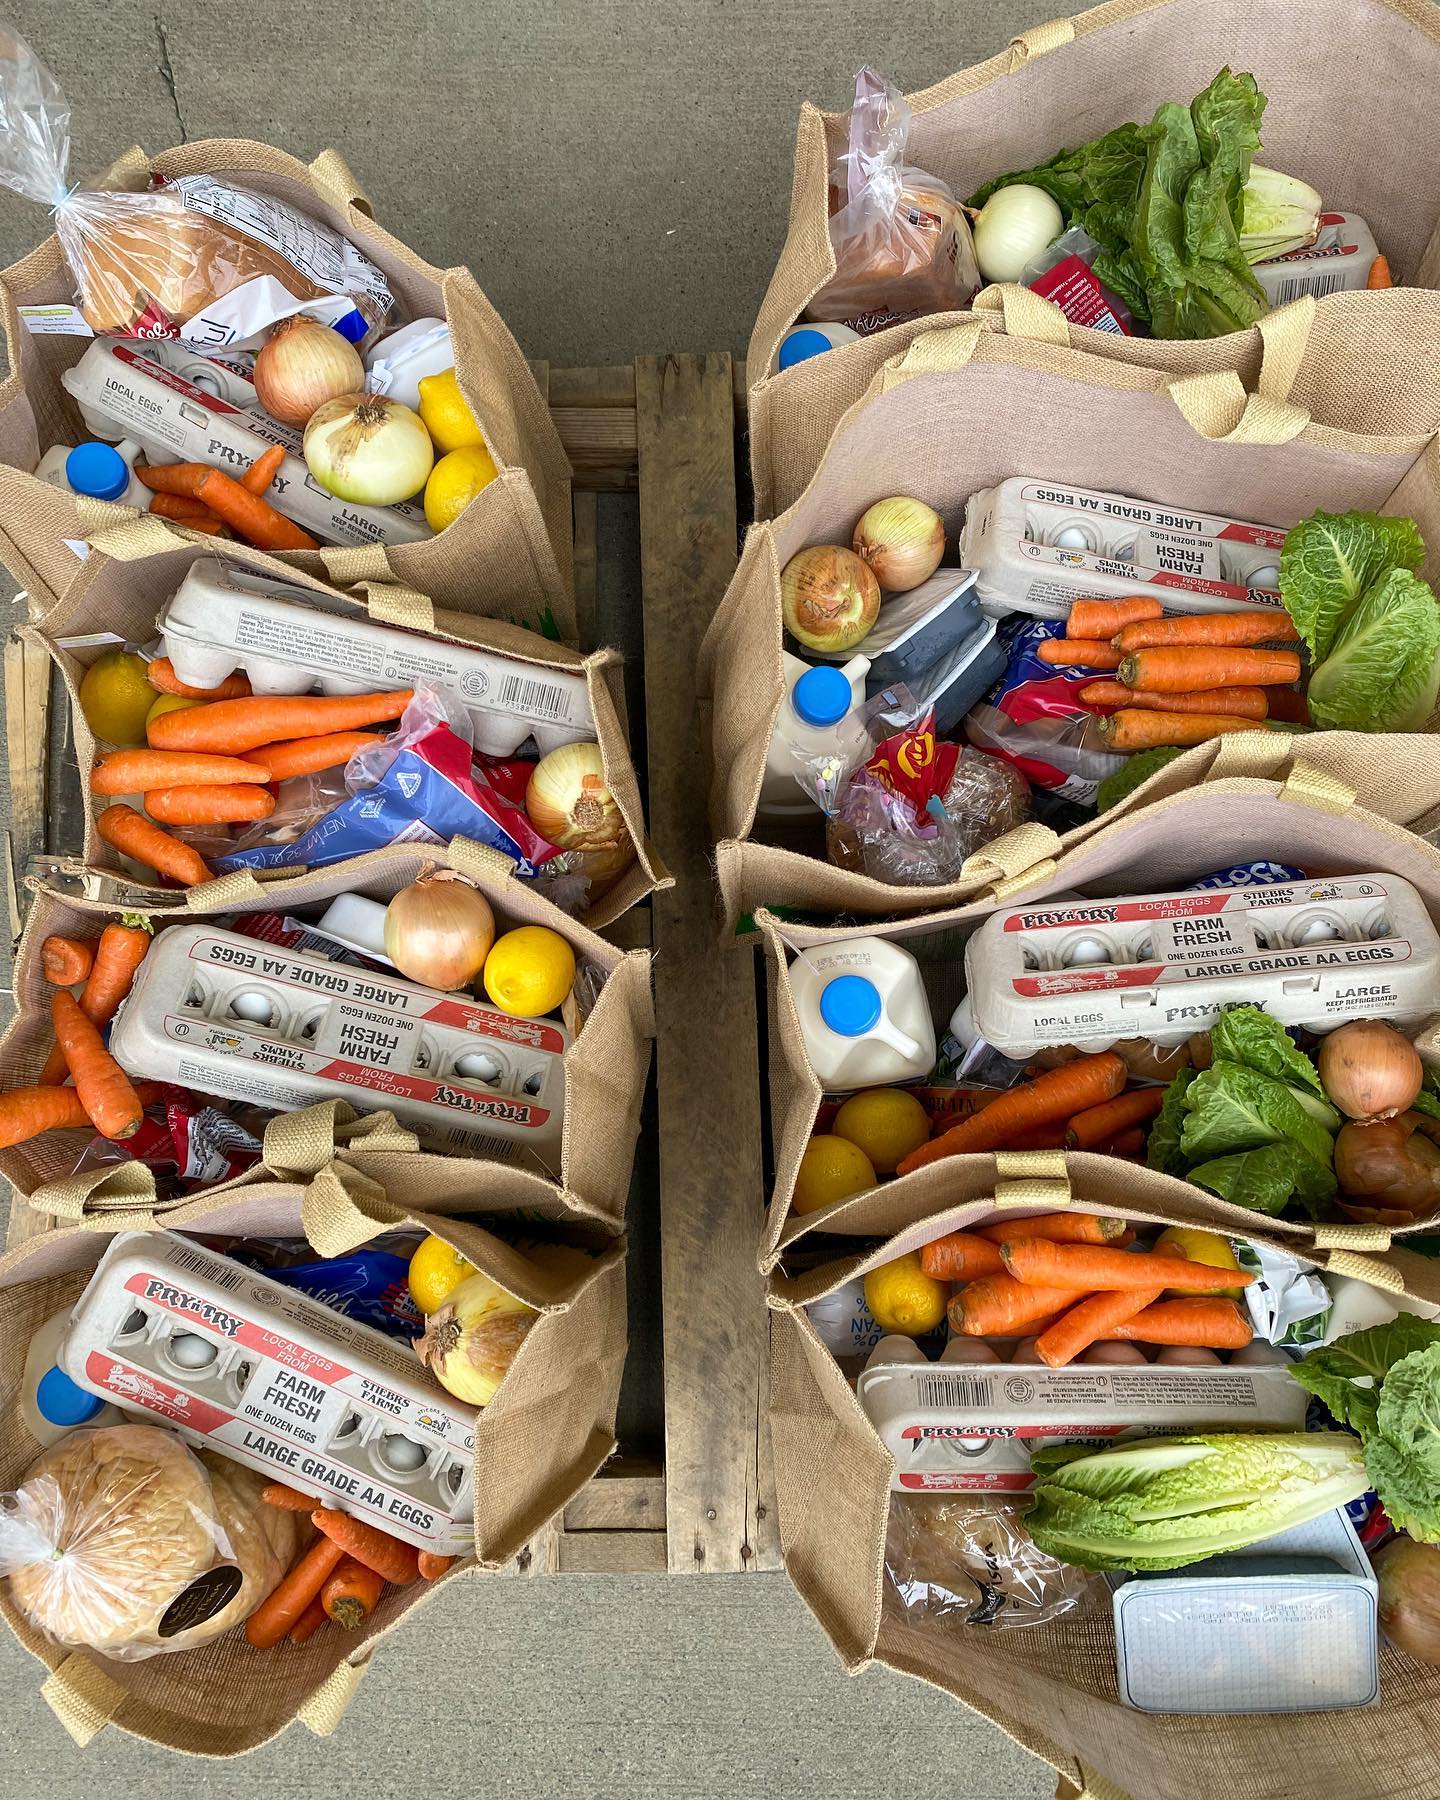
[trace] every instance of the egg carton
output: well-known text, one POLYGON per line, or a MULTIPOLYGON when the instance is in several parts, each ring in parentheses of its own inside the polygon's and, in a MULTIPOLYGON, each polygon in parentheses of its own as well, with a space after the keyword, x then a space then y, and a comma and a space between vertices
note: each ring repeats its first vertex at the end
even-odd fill
POLYGON ((1197 613, 1270 608, 1285 616, 1278 590, 1280 554, 1286 531, 1101 492, 1014 477, 970 496, 959 546, 961 562, 977 571, 977 591, 983 609, 993 613, 1018 611, 1054 619, 1067 618, 1071 603, 1081 596, 1156 598, 1171 613, 1197 613))
POLYGON ((419 687, 439 690, 465 707, 472 721, 476 750, 499 757, 509 757, 533 736, 541 756, 564 744, 595 739, 595 729, 584 677, 580 672, 526 663, 503 654, 375 623, 355 611, 343 612, 320 594, 294 588, 212 559, 198 559, 157 619, 163 654, 171 659, 178 680, 197 687, 216 687, 232 672, 244 670, 255 694, 302 695, 317 686, 324 694, 356 694, 419 687))
MULTIPOLYGON (((1120 1438, 1207 1429, 1300 1431, 1303 1427, 1308 1398, 1282 1360, 1193 1367, 1146 1362, 1133 1364, 1076 1363, 1053 1369, 1040 1362, 949 1361, 956 1342, 933 1364, 911 1340, 888 1337, 877 1344, 857 1382, 859 1404, 895 1462, 890 1487, 899 1492, 979 1491, 1023 1494, 1034 1484, 1029 1458, 1034 1447, 1077 1445, 1102 1450, 1120 1438)), ((962 1353, 972 1353, 979 1340, 958 1340, 962 1353)))
POLYGON ((1391 874, 1365 874, 1333 880, 1302 880, 1236 889, 1181 892, 996 912, 974 933, 965 950, 967 993, 952 1027, 962 1042, 984 1041, 1008 1056, 1024 1058, 1057 1044, 1099 1050, 1118 1040, 1144 1038, 1166 1046, 1210 1027, 1225 1006, 1258 1005, 1281 1023, 1323 1033, 1352 1018, 1378 1018, 1413 1026, 1435 1011, 1440 990, 1440 938, 1414 887, 1391 874))
POLYGON ((170 1232, 123 1233, 113 1240, 75 1307, 58 1362, 77 1385, 133 1413, 151 1413, 199 1448, 212 1449, 436 1554, 466 1554, 472 1549, 474 1420, 429 1377, 411 1348, 300 1293, 170 1232))
POLYGON ((344 1098, 360 1112, 388 1108, 431 1149, 516 1163, 554 1175, 559 1171, 564 1111, 564 1056, 572 1040, 563 1026, 548 1019, 517 1018, 468 999, 198 923, 173 926, 158 935, 113 1026, 109 1049, 132 1076, 173 1082, 212 1095, 289 1112, 331 1098, 344 1098))
POLYGON ((60 381, 79 409, 89 432, 104 440, 138 439, 151 462, 196 461, 229 472, 241 472, 268 449, 280 444, 287 452, 268 495, 271 504, 324 543, 336 545, 415 542, 432 537, 420 503, 409 501, 388 507, 359 505, 336 498, 320 487, 301 457, 302 435, 256 406, 239 406, 189 382, 136 342, 97 339, 60 381))

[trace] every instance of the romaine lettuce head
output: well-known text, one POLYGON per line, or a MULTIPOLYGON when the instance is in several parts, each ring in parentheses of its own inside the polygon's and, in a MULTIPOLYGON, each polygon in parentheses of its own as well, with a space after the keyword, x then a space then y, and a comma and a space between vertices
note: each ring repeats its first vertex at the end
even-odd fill
POLYGON ((1317 1162, 1297 1144, 1288 1139, 1204 1162, 1188 1170, 1187 1179, 1233 1204, 1277 1217, 1293 1199, 1310 1218, 1324 1217, 1338 1187, 1333 1171, 1317 1162))
POLYGON ((1186 1095, 1198 1072, 1194 1068, 1186 1066, 1177 1071, 1166 1091, 1160 1112, 1150 1126, 1146 1146, 1146 1161, 1150 1168, 1167 1174, 1183 1177, 1186 1172, 1187 1160, 1181 1148, 1181 1132, 1186 1116, 1186 1095))
POLYGON ((1334 635, 1327 656, 1313 669, 1308 686, 1308 702, 1313 723, 1320 728, 1377 731, 1423 731, 1434 712, 1440 687, 1440 609, 1430 587, 1405 568, 1390 568, 1367 588, 1334 635))
POLYGON ((1041 1449, 1031 1458, 1036 1480, 1026 1526, 1038 1548, 1063 1561, 1093 1569, 1165 1570, 1245 1546, 1316 1517, 1363 1494, 1370 1485, 1357 1440, 1345 1433, 1238 1433, 1149 1439, 1064 1461, 1041 1449))
POLYGON ((1218 1059, 1211 1068, 1198 1075, 1185 1094, 1187 1114, 1181 1129, 1181 1149, 1191 1164, 1289 1139, 1324 1167, 1332 1165, 1333 1145, 1329 1130, 1309 1113, 1292 1087, 1238 1063, 1218 1059))
POLYGON ((1381 1385, 1394 1365, 1414 1354, 1440 1345, 1440 1325, 1403 1312, 1388 1323, 1349 1334, 1311 1352, 1290 1368, 1295 1379, 1320 1399, 1338 1423, 1365 1433, 1375 1429, 1381 1385))
POLYGON ((1322 195, 1301 180, 1253 163, 1245 186, 1240 233, 1242 247, 1250 263, 1270 258, 1313 243, 1318 234, 1322 195))
MULTIPOLYGON (((1315 1065, 1296 1046, 1282 1025, 1270 1015, 1255 1005, 1235 1005, 1223 1011, 1210 1031, 1213 1058, 1242 1064, 1296 1088, 1307 1088, 1323 1100, 1324 1091, 1315 1065)), ((1338 1130, 1341 1122, 1336 1114, 1331 1129, 1338 1130)))
POLYGON ((1417 569, 1425 556, 1424 543, 1412 519, 1356 512, 1337 514, 1318 512, 1288 531, 1283 545, 1280 566, 1280 590, 1283 602, 1317 665, 1329 654, 1334 638, 1362 594, 1390 568, 1417 569))

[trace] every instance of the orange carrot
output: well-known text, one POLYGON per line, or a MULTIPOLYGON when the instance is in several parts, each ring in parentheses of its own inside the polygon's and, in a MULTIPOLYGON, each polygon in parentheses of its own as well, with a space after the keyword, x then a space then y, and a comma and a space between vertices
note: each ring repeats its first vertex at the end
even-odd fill
POLYGON ((252 784, 182 785, 149 790, 144 795, 145 808, 152 818, 166 825, 193 826, 259 821, 268 818, 275 808, 276 799, 267 787, 252 784))
POLYGON ((121 1141, 135 1134, 143 1118, 144 1106, 134 1086, 105 1046, 97 1030, 68 989, 59 988, 51 996, 51 1014, 56 1040, 73 1078, 78 1099, 97 1130, 106 1137, 121 1141))
POLYGON ((909 1154, 897 1166, 897 1174, 904 1175, 954 1154, 1007 1148, 1013 1136, 1036 1127, 1069 1119, 1077 1112, 1120 1093, 1129 1074, 1121 1058, 1108 1052, 1082 1057, 1006 1091, 986 1107, 909 1154))
POLYGON ((1270 686, 1262 689, 1266 699, 1270 718, 1285 723, 1308 725, 1311 721, 1306 695, 1294 688, 1287 686, 1270 686))
MULTIPOLYGON (((74 1087, 56 1085, 13 1089, 0 1094, 0 1148, 9 1148, 52 1130, 95 1128, 74 1087)), ((163 1097, 164 1083, 142 1082, 134 1085, 143 1107, 154 1104, 163 1097)))
POLYGON ((1004 1266, 997 1245, 989 1240, 961 1231, 948 1234, 922 1247, 920 1251, 921 1268, 926 1275, 938 1280, 959 1282, 1001 1272, 1004 1266))
POLYGON ((1050 638, 1044 640, 1036 647, 1035 654, 1041 662, 1054 666, 1073 666, 1116 669, 1121 659, 1120 652, 1106 642, 1065 638, 1050 638))
POLYGON ((304 1644, 329 1620, 322 1600, 318 1595, 304 1611, 288 1633, 289 1641, 296 1644, 304 1644))
POLYGON ((225 678, 217 687, 201 688, 182 682, 176 677, 171 658, 156 658, 148 666, 148 678, 150 685, 162 693, 202 701, 212 701, 248 697, 252 691, 248 676, 242 671, 236 671, 225 678))
POLYGON ((1125 654, 1153 647, 1225 648, 1299 642, 1299 634, 1287 612, 1266 608, 1240 612, 1176 615, 1155 620, 1137 621, 1122 627, 1113 637, 1113 646, 1125 654))
POLYGON ((1109 680, 1091 683, 1081 690, 1080 698, 1087 706, 1130 707, 1169 713, 1205 713, 1264 720, 1268 711, 1267 690, 1257 687, 1229 687, 1189 693, 1167 693, 1129 688, 1119 681, 1109 680))
POLYGON ((214 469, 196 489, 197 496, 240 536, 260 548, 271 550, 319 549, 318 541, 260 497, 249 493, 238 481, 214 469))
POLYGON ((1189 747, 1229 733, 1261 729, 1260 722, 1250 718, 1193 713, 1181 714, 1126 708, 1098 720, 1098 733, 1106 748, 1118 752, 1130 752, 1161 746, 1189 747))
POLYGON ((1059 1121, 1052 1124, 1015 1134, 1007 1138, 1004 1148, 1010 1151, 1065 1149, 1066 1135, 1065 1122, 1059 1121))
MULTIPOLYGON (((199 885, 211 878, 211 871, 197 851, 146 819, 132 807, 118 804, 107 808, 96 818, 96 830, 101 839, 124 854, 187 887, 199 885)), ((166 715, 181 718, 185 714, 166 715)))
POLYGON ((307 1496, 284 1483, 274 1482, 266 1484, 262 1492, 263 1503, 285 1510, 312 1513, 320 1503, 316 1498, 307 1496))
POLYGON ((1248 1284, 1255 1278, 1246 1272, 1215 1267, 1172 1256, 1052 1242, 1039 1238, 1001 1244, 1006 1269, 1019 1281, 1049 1289, 1068 1286, 1087 1289, 1116 1288, 1186 1287, 1211 1292, 1248 1284))
POLYGON ((189 500, 183 496, 159 493, 152 495, 147 510, 152 514, 179 524, 189 529, 213 536, 223 535, 226 528, 210 509, 198 501, 189 500))
POLYGON ((418 1578, 417 1552, 413 1547, 378 1529, 348 1515, 331 1509, 319 1508, 312 1515, 313 1524, 344 1553, 395 1585, 404 1585, 418 1578))
POLYGON ((1130 688, 1169 692, 1192 692, 1230 685, 1257 686, 1286 685, 1300 679, 1300 657, 1292 650, 1191 646, 1141 648, 1124 656, 1119 668, 1119 679, 1130 688))
POLYGON ((296 739, 288 742, 273 743, 245 753, 244 760, 254 763, 265 772, 265 780, 275 782, 345 764, 359 749, 379 741, 378 734, 357 731, 336 733, 321 737, 296 739))
POLYGON ((412 690, 400 689, 391 692, 350 696, 254 696, 168 713, 152 721, 147 731, 153 748, 196 751, 233 756, 282 741, 332 735, 399 718, 413 696, 412 690))
POLYGON ((965 1336, 1021 1336, 1042 1319, 1047 1320, 1074 1304, 1077 1297, 1073 1289, 1047 1289, 1017 1281, 1003 1271, 968 1283, 951 1298, 947 1310, 951 1330, 965 1336))
POLYGON ((1135 1126, 1143 1124, 1160 1112, 1166 1090, 1161 1086, 1135 1089, 1071 1117, 1068 1128, 1067 1148, 1089 1149, 1135 1126))
POLYGON ((1174 1345, 1222 1349, 1242 1349, 1252 1343, 1253 1333, 1247 1310, 1230 1297, 1184 1297, 1150 1305, 1112 1333, 1118 1339, 1164 1345, 1174 1345))
POLYGON ((44 940, 41 947, 42 969, 46 980, 53 985, 71 987, 85 982, 93 966, 95 947, 94 941, 83 941, 53 934, 44 940))
POLYGON ((249 494, 258 497, 263 496, 272 484, 284 460, 285 452, 283 445, 272 446, 255 459, 240 478, 240 483, 249 494))
MULTIPOLYGON (((151 933, 142 927, 116 923, 104 927, 95 951, 94 965, 80 997, 80 1008, 98 1029, 108 1023, 129 991, 139 966, 153 941, 151 933)), ((65 1081, 68 1067, 57 1045, 53 1050, 39 1078, 40 1085, 58 1085, 65 1081)))
POLYGON ((1112 1156, 1127 1157, 1137 1157, 1143 1152, 1146 1140, 1146 1133, 1138 1127, 1107 1139, 1092 1147, 1098 1152, 1112 1156))
POLYGON ((171 464, 137 464, 134 471, 140 482, 154 492, 194 498, 198 493, 200 484, 212 471, 208 465, 196 462, 179 462, 171 464))
POLYGON ((1038 1336, 1035 1347, 1037 1355, 1050 1367, 1065 1366, 1096 1342, 1113 1335, 1115 1327, 1130 1320, 1159 1298, 1160 1289, 1143 1290, 1109 1290, 1091 1294, 1038 1336))
POLYGON ((453 1566, 457 1558, 453 1556, 444 1556, 422 1550, 418 1555, 418 1566, 421 1577, 427 1581, 436 1581, 453 1566))
POLYGON ((337 1565, 324 1584, 321 1596, 324 1611, 340 1629, 351 1630, 359 1626, 378 1603, 384 1584, 380 1574, 347 1555, 337 1565))
POLYGON ((248 1642, 257 1649, 268 1649, 279 1643, 301 1621, 344 1553, 339 1545, 323 1535, 316 1539, 267 1598, 246 1621, 245 1634, 248 1642))
POLYGON ((1095 598, 1080 598, 1072 603, 1066 626, 1067 636, 1075 639, 1107 642, 1128 623, 1160 618, 1164 612, 1161 603, 1153 598, 1134 596, 1111 601, 1095 598))
POLYGON ((1017 1242, 1032 1238, 1043 1238, 1053 1242, 1082 1243, 1098 1245, 1111 1244, 1123 1236, 1127 1228, 1121 1218, 1066 1212, 1053 1212, 1016 1220, 996 1220, 976 1228, 977 1233, 996 1243, 1017 1242))
POLYGON ((1390 288, 1394 285, 1387 257, 1382 253, 1376 256, 1371 265, 1367 274, 1366 286, 1367 290, 1377 290, 1390 288))
POLYGON ((265 772, 236 757, 188 752, 137 748, 118 751, 105 757, 93 770, 90 783, 92 793, 103 796, 139 793, 162 787, 210 784, 265 783, 265 772))

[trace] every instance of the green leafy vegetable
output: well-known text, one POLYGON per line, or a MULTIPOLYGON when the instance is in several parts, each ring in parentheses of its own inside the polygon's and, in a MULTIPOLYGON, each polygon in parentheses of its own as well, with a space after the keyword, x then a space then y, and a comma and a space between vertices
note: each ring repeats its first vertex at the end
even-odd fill
POLYGON ((1323 197, 1305 182, 1275 170, 1252 164, 1244 195, 1240 239, 1246 257, 1251 263, 1282 255, 1312 243, 1318 233, 1323 197))
POLYGON ((1418 1111, 1434 1118, 1440 1118, 1440 1071, 1428 1067, 1424 1073, 1423 1085, 1420 1093, 1413 1102, 1412 1110, 1418 1111))
POLYGON ((1312 1352, 1290 1370, 1296 1379, 1323 1402, 1337 1421, 1362 1432, 1374 1427, 1378 1403, 1378 1386, 1393 1365, 1418 1350, 1440 1343, 1440 1326, 1408 1313, 1401 1313, 1391 1322, 1350 1334, 1312 1352))
POLYGON ((1304 1108, 1292 1088, 1242 1064, 1217 1060, 1210 1069, 1198 1075, 1186 1094, 1187 1115, 1181 1130, 1181 1149, 1193 1164, 1289 1138, 1321 1166, 1329 1167, 1334 1149, 1329 1131, 1304 1108))
POLYGON ((1036 1479, 1026 1526, 1038 1547, 1059 1559, 1091 1569, 1164 1570, 1250 1544, 1318 1516, 1365 1493, 1369 1482, 1356 1439, 1339 1432, 1202 1435, 1149 1439, 1087 1455, 1063 1457, 1042 1448, 1031 1457, 1036 1479))
POLYGON ((1280 565, 1280 591, 1286 608, 1317 666, 1327 657, 1337 634, 1364 592, 1392 567, 1415 571, 1425 556, 1424 544, 1413 520, 1365 513, 1328 514, 1319 511, 1286 533, 1280 565))
POLYGON ((1146 1143, 1146 1159, 1149 1167, 1164 1173, 1184 1177, 1186 1172, 1186 1159, 1181 1149, 1181 1131, 1186 1115, 1185 1095, 1198 1074, 1195 1069, 1187 1066, 1178 1071, 1167 1088, 1161 1111, 1151 1124, 1146 1143))
POLYGON ((1440 609, 1430 588, 1405 568, 1390 568, 1365 591, 1333 638, 1329 654, 1312 673, 1307 692, 1311 718, 1321 728, 1382 731, 1423 731, 1434 711, 1440 686, 1440 609))
POLYGON ((1130 756, 1124 766, 1101 780, 1097 790, 1097 813, 1103 813, 1117 804, 1167 764, 1186 752, 1179 748, 1163 747, 1139 752, 1130 756))
POLYGON ((1323 1217, 1338 1188, 1332 1169, 1324 1167, 1293 1142, 1285 1140, 1205 1162, 1188 1170, 1187 1179, 1231 1203, 1276 1217, 1294 1200, 1311 1217, 1323 1217))
MULTIPOLYGON (((1213 1058, 1237 1062, 1294 1087, 1306 1088, 1323 1099, 1324 1092, 1317 1069, 1310 1059, 1301 1052, 1278 1021, 1254 1005, 1236 1005, 1224 1010, 1210 1032, 1213 1058)), ((1340 1118, 1328 1105, 1326 1110, 1334 1120, 1330 1130, 1339 1130, 1340 1118)))

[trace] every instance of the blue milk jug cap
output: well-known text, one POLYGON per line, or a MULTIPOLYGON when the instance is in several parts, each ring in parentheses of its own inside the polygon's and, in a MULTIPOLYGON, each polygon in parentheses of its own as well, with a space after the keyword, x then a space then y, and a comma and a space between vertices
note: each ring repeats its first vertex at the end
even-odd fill
POLYGON ((47 1422, 58 1427, 73 1427, 83 1425, 102 1411, 106 1403, 101 1398, 82 1389, 58 1367, 52 1366, 40 1380, 36 1393, 37 1410, 47 1422))
POLYGON ((792 330, 782 342, 778 354, 778 368, 782 371, 796 364, 829 350, 834 347, 829 338, 820 331, 809 327, 801 327, 792 330))
POLYGON ((853 696, 849 680, 836 667, 823 666, 810 669, 796 680, 791 692, 792 707, 803 723, 813 727, 827 727, 838 723, 851 708, 853 696))
POLYGON ((67 482, 76 493, 97 499, 111 501, 119 499, 129 487, 130 472, 124 460, 112 446, 99 442, 87 442, 70 451, 66 459, 65 470, 67 482))
POLYGON ((880 994, 875 984, 864 976, 842 975, 829 981, 821 993, 819 1007, 822 1021, 839 1036, 858 1037, 873 1029, 881 1017, 880 994))
POLYGON ((344 338, 353 344, 358 344, 366 335, 369 329, 369 323, 364 314, 357 309, 353 309, 332 323, 332 327, 344 338))

